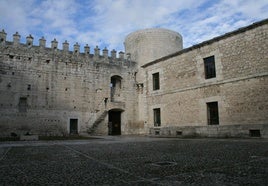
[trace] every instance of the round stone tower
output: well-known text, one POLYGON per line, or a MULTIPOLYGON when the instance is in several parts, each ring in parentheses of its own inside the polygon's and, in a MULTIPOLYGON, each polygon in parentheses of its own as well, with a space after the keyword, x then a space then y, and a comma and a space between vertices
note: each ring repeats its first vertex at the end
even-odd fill
POLYGON ((182 50, 183 46, 182 41, 182 36, 178 33, 167 29, 159 28, 152 28, 150 29, 139 30, 137 31, 129 34, 125 39, 124 46, 125 44, 125 52, 131 54, 131 60, 138 62, 139 66, 142 66, 149 62, 154 60, 165 56, 171 54, 180 50, 182 50))

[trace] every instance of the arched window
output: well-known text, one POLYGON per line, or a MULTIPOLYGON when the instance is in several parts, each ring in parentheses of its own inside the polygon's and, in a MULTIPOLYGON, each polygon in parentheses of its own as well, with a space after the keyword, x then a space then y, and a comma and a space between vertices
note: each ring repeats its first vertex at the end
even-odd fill
POLYGON ((122 81, 122 77, 117 75, 114 76, 113 77, 112 75, 110 84, 111 92, 111 102, 118 101, 120 101, 122 81))

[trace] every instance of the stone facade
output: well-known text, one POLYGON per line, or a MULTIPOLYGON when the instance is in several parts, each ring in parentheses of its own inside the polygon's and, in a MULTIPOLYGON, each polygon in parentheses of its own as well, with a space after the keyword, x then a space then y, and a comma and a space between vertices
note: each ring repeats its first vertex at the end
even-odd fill
POLYGON ((103 50, 103 55, 100 55, 100 50, 97 46, 94 50, 94 54, 90 54, 88 46, 85 46, 85 53, 80 53, 79 45, 75 44, 73 52, 69 51, 67 42, 63 43, 63 50, 58 49, 56 40, 52 41, 52 48, 44 48, 45 44, 40 41, 40 46, 32 46, 32 40, 31 43, 22 44, 14 38, 14 42, 8 42, 3 39, 1 44, 0 53, 0 94, 0 118, 1 136, 7 136, 12 132, 18 134, 29 132, 41 135, 65 135, 70 133, 70 130, 77 130, 73 133, 86 133, 90 130, 94 123, 98 120, 97 126, 93 133, 102 134, 108 134, 108 118, 104 111, 115 110, 122 111, 122 134, 135 133, 135 127, 130 131, 128 125, 133 126, 134 111, 136 102, 134 91, 135 91, 134 71, 136 63, 124 59, 123 52, 119 53, 120 58, 116 58, 116 52, 112 51, 109 57, 107 48, 103 50), (118 85, 111 87, 113 76, 120 84, 120 88, 118 85), (76 126, 70 127, 72 121, 76 126), (114 95, 110 95, 113 88, 114 95))
POLYGON ((144 81, 138 82, 144 85, 144 93, 140 95, 147 102, 143 105, 146 115, 144 119, 148 125, 146 127, 152 135, 179 136, 228 136, 232 137, 239 136, 248 136, 251 132, 259 136, 267 137, 268 133, 267 129, 268 119, 268 57, 267 53, 268 49, 268 29, 267 20, 205 42, 143 65, 141 69, 144 81), (217 102, 218 106, 218 115, 219 123, 216 125, 208 125, 208 118, 207 103, 217 102), (205 79, 204 59, 214 55, 215 62, 216 76, 213 78, 205 79), (153 109, 160 108, 161 112, 161 126, 157 127, 153 127, 154 119, 153 109), (160 90, 153 90, 153 74, 159 73, 160 83, 160 90))
POLYGON ((182 50, 182 37, 178 33, 164 29, 148 29, 135 32, 127 36, 125 41, 126 55, 120 51, 118 59, 114 49, 108 57, 108 50, 104 48, 100 56, 100 50, 97 46, 91 55, 89 45, 84 46, 84 53, 80 53, 80 46, 76 43, 73 51, 69 51, 69 43, 64 41, 62 50, 58 49, 56 40, 51 42, 51 48, 46 48, 46 42, 44 38, 39 39, 39 46, 33 46, 33 36, 28 36, 25 44, 20 43, 20 34, 13 34, 13 42, 6 41, 6 35, 4 31, 0 32, 0 130, 1 136, 7 136, 12 133, 21 134, 28 132, 40 135, 64 135, 75 133, 81 134, 85 133, 106 135, 111 134, 144 134, 179 137, 184 136, 231 137, 268 137, 268 54, 268 19, 259 22, 182 50))

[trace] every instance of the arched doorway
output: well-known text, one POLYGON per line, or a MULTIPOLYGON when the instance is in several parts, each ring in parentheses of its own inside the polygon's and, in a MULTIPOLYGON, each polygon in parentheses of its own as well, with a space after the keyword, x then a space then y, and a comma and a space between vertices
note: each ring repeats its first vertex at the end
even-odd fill
POLYGON ((110 87, 111 89, 111 99, 110 97, 111 102, 120 101, 121 99, 121 91, 122 77, 118 76, 119 75, 115 75, 111 77, 110 87))
POLYGON ((121 116, 122 110, 116 109, 114 109, 109 111, 108 122, 108 134, 111 135, 121 135, 121 116))

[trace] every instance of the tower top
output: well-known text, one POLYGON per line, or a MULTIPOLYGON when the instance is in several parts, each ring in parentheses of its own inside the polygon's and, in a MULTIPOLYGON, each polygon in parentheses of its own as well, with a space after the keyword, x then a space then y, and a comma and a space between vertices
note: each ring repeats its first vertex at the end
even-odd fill
POLYGON ((124 46, 125 44, 125 49, 126 53, 130 53, 131 57, 131 60, 138 62, 139 66, 141 66, 149 62, 162 57, 179 51, 183 49, 182 36, 178 33, 174 31, 162 28, 149 28, 151 29, 147 29, 139 30, 129 34, 125 39, 124 46))

